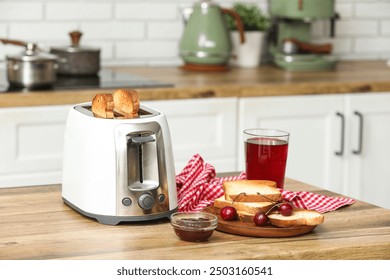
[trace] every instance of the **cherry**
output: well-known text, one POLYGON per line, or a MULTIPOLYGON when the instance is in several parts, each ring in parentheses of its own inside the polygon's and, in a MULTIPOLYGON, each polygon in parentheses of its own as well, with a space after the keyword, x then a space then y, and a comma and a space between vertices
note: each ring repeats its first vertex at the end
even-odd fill
POLYGON ((293 210, 293 208, 291 204, 286 202, 281 204, 280 204, 278 209, 280 213, 284 216, 290 216, 292 214, 293 210))
POLYGON ((226 206, 221 209, 220 214, 223 219, 227 221, 231 221, 236 219, 237 214, 237 210, 232 206, 226 206))
POLYGON ((261 212, 257 212, 254 217, 253 220, 254 224, 258 226, 262 226, 266 224, 267 224, 268 220, 268 216, 265 213, 261 212))

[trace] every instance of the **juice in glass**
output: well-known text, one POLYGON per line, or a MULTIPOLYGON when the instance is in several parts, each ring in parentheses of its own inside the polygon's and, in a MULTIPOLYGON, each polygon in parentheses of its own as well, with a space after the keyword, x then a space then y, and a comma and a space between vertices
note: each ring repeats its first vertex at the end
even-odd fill
POLYGON ((285 175, 288 150, 288 141, 289 133, 275 130, 254 129, 244 131, 245 137, 245 146, 246 168, 246 177, 250 180, 268 180, 275 181, 278 188, 283 188, 285 175))

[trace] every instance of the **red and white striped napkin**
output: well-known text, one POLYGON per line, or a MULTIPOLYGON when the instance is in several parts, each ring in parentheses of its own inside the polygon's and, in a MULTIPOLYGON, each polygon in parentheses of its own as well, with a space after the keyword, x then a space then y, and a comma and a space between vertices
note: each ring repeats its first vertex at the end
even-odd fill
POLYGON ((305 191, 294 192, 286 190, 282 190, 282 195, 285 200, 289 201, 296 207, 306 209, 315 210, 322 213, 333 211, 343 206, 350 205, 356 201, 354 199, 342 197, 334 197, 317 194, 305 191))
MULTIPOLYGON (((225 181, 229 181, 247 179, 244 172, 236 176, 217 178, 215 169, 210 163, 205 163, 203 159, 199 154, 195 154, 190 160, 185 168, 176 176, 176 180, 178 197, 178 212, 197 212, 210 205, 213 204, 214 200, 224 194, 222 183, 225 181)), ((356 201, 350 198, 338 197, 331 197, 304 191, 296 192, 286 190, 282 190, 282 195, 285 200, 289 201, 296 207, 307 209, 315 210, 322 213, 333 211, 343 206, 352 204, 356 201)))
POLYGON ((212 165, 204 162, 203 158, 199 154, 195 154, 190 160, 187 165, 182 171, 181 173, 176 176, 176 181, 178 197, 178 208, 179 212, 194 212, 202 210, 205 207, 212 204, 215 199, 223 195, 224 191, 221 184, 225 181, 233 180, 246 179, 243 175, 228 177, 216 178, 216 171, 212 165))

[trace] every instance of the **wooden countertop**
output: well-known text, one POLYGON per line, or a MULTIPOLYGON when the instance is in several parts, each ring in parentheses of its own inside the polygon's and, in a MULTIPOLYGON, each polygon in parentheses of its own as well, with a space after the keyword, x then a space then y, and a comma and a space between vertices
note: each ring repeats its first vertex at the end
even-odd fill
MULTIPOLYGON (((272 96, 286 95, 339 93, 382 92, 390 91, 390 70, 385 61, 340 61, 335 70, 320 72, 290 72, 268 65, 253 69, 233 68, 229 71, 220 73, 188 72, 176 67, 149 67, 115 68, 117 70, 165 82, 173 83, 175 86, 171 88, 147 88, 139 89, 141 100, 183 99, 188 98, 272 96)), ((90 101, 97 92, 110 92, 110 90, 89 89, 84 90, 39 91, 20 93, 0 93, 0 107, 36 106, 45 105, 52 105, 75 104, 90 101)))
MULTIPOLYGON (((390 259, 390 210, 381 208, 359 201, 352 205, 325 214, 325 222, 315 228, 313 232, 301 236, 286 238, 255 238, 232 235, 216 231, 208 241, 203 243, 192 243, 179 240, 172 230, 168 220, 120 224, 116 226, 102 225, 95 221, 82 216, 64 204, 61 197, 61 185, 0 189, 0 259, 117 259, 136 259, 140 260, 157 259, 199 259, 213 260, 220 259, 316 259, 390 259)), ((295 191, 304 190, 330 195, 334 194, 294 180, 286 179, 286 189, 295 191)))

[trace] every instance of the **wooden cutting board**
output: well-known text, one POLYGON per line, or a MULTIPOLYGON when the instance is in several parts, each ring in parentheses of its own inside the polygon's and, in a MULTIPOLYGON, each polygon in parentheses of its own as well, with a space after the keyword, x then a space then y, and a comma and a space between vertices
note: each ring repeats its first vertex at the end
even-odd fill
POLYGON ((219 214, 219 211, 216 211, 213 206, 208 206, 203 211, 214 214, 218 217, 218 224, 216 229, 219 231, 231 234, 246 236, 251 237, 262 237, 271 238, 290 237, 297 236, 309 233, 317 226, 304 226, 284 228, 279 228, 271 225, 263 226, 257 226, 253 223, 247 222, 242 222, 238 220, 234 221, 227 221, 223 220, 219 214))

